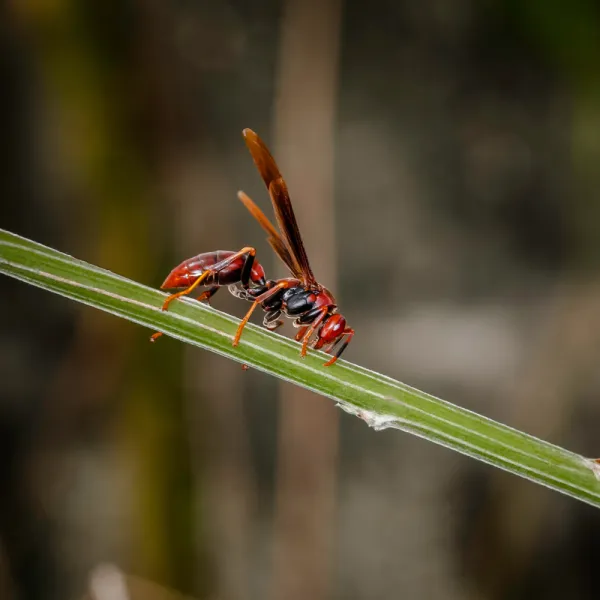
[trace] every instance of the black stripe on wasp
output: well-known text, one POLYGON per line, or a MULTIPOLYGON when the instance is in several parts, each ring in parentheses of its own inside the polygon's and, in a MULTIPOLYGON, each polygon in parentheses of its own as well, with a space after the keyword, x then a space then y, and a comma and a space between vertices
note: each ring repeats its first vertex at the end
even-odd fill
MULTIPOLYGON (((333 365, 349 344, 355 332, 348 326, 344 317, 338 313, 336 301, 331 292, 317 282, 310 266, 296 220, 286 184, 269 150, 257 134, 249 129, 243 129, 243 137, 269 193, 279 228, 279 232, 255 203, 242 191, 237 196, 269 236, 267 240, 279 258, 285 263, 292 277, 275 280, 267 280, 264 270, 256 258, 256 249, 247 246, 237 252, 229 251, 208 252, 189 258, 172 270, 160 289, 179 289, 165 300, 162 309, 167 310, 170 303, 177 298, 188 295, 201 285, 207 287, 197 298, 201 301, 208 301, 223 285, 235 296, 253 304, 241 322, 233 339, 233 346, 237 346, 244 328, 258 305, 266 312, 262 324, 271 331, 283 324, 282 315, 294 320, 294 326, 299 329, 294 339, 302 343, 301 356, 305 356, 308 348, 322 349, 333 356, 324 366, 333 365)), ((160 331, 151 337, 152 342, 161 336, 160 331)))

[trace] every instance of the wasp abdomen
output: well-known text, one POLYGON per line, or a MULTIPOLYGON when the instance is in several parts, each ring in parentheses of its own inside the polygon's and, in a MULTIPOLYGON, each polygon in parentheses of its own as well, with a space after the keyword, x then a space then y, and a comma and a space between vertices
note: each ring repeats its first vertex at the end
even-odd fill
MULTIPOLYGON (((209 276, 204 279, 203 284, 209 286, 215 285, 220 286, 236 284, 240 282, 243 277, 243 271, 249 256, 247 252, 235 252, 223 250, 203 253, 184 261, 172 271, 162 285, 161 289, 171 289, 188 287, 206 272, 210 272, 209 276)), ((264 268, 254 259, 249 268, 248 278, 253 284, 264 285, 265 281, 264 268)))

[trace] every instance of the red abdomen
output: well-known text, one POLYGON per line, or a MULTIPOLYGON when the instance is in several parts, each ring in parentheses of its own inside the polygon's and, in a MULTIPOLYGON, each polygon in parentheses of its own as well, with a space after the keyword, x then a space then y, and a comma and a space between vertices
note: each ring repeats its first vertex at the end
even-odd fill
MULTIPOLYGON (((186 288, 193 284, 204 272, 220 262, 232 256, 236 252, 219 250, 200 254, 184 261, 172 270, 162 285, 160 289, 186 288)), ((230 264, 222 268, 216 273, 211 274, 202 284, 208 286, 220 286, 233 284, 239 282, 246 257, 240 256, 230 264)), ((264 272, 261 266, 255 261, 251 271, 250 280, 259 281, 264 278, 264 272)))

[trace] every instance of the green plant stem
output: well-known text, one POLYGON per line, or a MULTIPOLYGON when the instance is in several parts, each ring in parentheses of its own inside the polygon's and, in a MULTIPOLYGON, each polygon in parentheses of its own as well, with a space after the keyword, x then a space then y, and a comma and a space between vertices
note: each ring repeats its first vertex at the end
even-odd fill
POLYGON ((345 410, 360 417, 375 429, 397 428, 453 449, 596 506, 600 506, 600 483, 595 462, 429 395, 385 376, 341 360, 329 369, 322 365, 328 357, 324 353, 312 351, 304 360, 299 356, 299 343, 249 324, 238 347, 233 347, 231 342, 239 321, 194 300, 186 299, 173 302, 166 313, 161 308, 165 294, 0 229, 0 272, 103 310, 197 346, 210 350, 329 397, 345 410))

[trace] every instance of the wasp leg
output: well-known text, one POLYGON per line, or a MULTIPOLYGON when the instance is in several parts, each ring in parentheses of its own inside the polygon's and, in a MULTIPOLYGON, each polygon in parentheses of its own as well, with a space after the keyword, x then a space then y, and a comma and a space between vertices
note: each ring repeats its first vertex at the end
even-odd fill
MULTIPOLYGON (((220 286, 214 286, 203 292, 197 299, 199 301, 205 301, 210 305, 210 299, 220 288, 220 286)), ((164 334, 161 332, 155 332, 150 338, 151 343, 155 341, 164 334)), ((163 306, 163 310, 165 310, 164 305, 163 306)))
POLYGON ((248 289, 250 281, 250 277, 253 265, 255 260, 256 254, 256 250, 253 248, 245 248, 248 250, 246 258, 240 277, 240 283, 244 289, 248 289))
MULTIPOLYGON (((343 336, 348 336, 342 344, 338 351, 336 353, 329 361, 324 364, 324 366, 330 366, 334 364, 344 351, 351 341, 355 333, 355 331, 351 328, 346 328, 340 338, 340 342, 342 338, 343 340, 343 336)), ((336 344, 337 346, 337 341, 331 349, 332 351, 336 344)))
MULTIPOLYGON (((211 271, 205 271, 193 284, 184 290, 175 294, 168 296, 164 302, 162 307, 162 311, 166 311, 171 301, 181 296, 189 294, 193 289, 197 287, 210 275, 211 271)), ((208 300, 218 289, 218 285, 204 292, 199 296, 198 300, 208 300)), ((150 342, 155 342, 158 338, 162 336, 163 332, 155 332, 150 338, 150 342)))
POLYGON ((170 303, 174 300, 182 296, 190 294, 194 289, 200 285, 213 273, 212 269, 204 272, 188 287, 180 291, 170 295, 166 298, 163 304, 162 308, 163 312, 167 310, 170 303))
POLYGON ((207 302, 210 306, 210 298, 216 294, 216 293, 220 288, 220 286, 213 286, 207 290, 202 292, 202 294, 196 299, 201 302, 207 302))
POLYGON ((275 330, 282 325, 283 325, 284 321, 278 318, 281 316, 281 310, 277 309, 278 310, 272 310, 267 313, 264 318, 263 323, 264 327, 271 331, 275 330))
POLYGON ((298 341, 300 341, 304 336, 309 327, 310 326, 301 326, 299 330, 295 336, 295 340, 298 341))
POLYGON ((273 297, 282 290, 298 285, 299 282, 295 280, 289 280, 285 281, 282 281, 276 284, 276 285, 254 299, 254 301, 251 307, 239 325, 233 341, 233 345, 234 347, 238 345, 243 331, 251 316, 257 306, 273 297))
POLYGON ((301 356, 304 357, 306 356, 309 341, 316 329, 321 323, 327 315, 330 307, 325 306, 320 310, 320 314, 314 319, 312 323, 309 327, 302 339, 302 345, 301 356))

